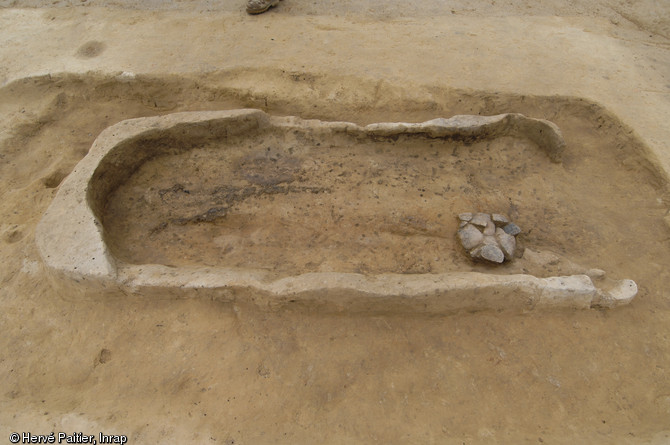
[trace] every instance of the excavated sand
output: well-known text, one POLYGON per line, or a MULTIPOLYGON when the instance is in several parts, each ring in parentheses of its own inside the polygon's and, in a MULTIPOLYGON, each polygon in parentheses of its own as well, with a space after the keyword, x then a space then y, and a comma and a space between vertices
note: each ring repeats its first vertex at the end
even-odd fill
MULTIPOLYGON (((534 94, 451 88, 439 72, 423 67, 411 82, 399 78, 379 80, 388 66, 409 70, 405 62, 382 59, 370 78, 355 69, 363 59, 333 61, 312 70, 297 65, 290 71, 274 59, 254 67, 215 70, 224 60, 199 47, 196 55, 204 62, 173 66, 176 75, 152 73, 151 46, 137 45, 137 60, 151 75, 119 76, 125 65, 101 66, 102 73, 84 73, 95 58, 118 50, 113 41, 78 49, 105 25, 89 22, 85 42, 58 28, 61 19, 79 14, 66 9, 44 11, 42 29, 61 37, 44 40, 51 49, 21 54, 22 33, 1 54, 3 79, 38 76, 10 82, 0 88, 0 191, 0 440, 6 441, 12 431, 46 434, 52 431, 127 434, 130 443, 636 443, 668 443, 670 410, 670 289, 670 228, 666 222, 670 203, 662 163, 663 132, 652 119, 632 128, 594 101, 554 95, 542 97, 543 78, 530 76, 525 81, 534 94), (148 173, 138 172, 136 188, 120 189, 107 208, 109 218, 138 217, 112 235, 118 254, 131 261, 155 260, 174 265, 219 261, 218 249, 226 249, 239 264, 260 264, 276 271, 337 266, 366 273, 365 268, 403 272, 442 270, 456 265, 481 270, 451 252, 456 238, 445 236, 442 246, 426 238, 434 226, 453 233, 456 208, 508 212, 527 232, 520 236, 539 274, 570 274, 581 268, 605 269, 607 276, 634 278, 641 290, 631 305, 613 310, 550 311, 524 314, 490 311, 444 316, 333 313, 299 305, 269 311, 201 299, 90 298, 53 290, 34 242, 35 227, 62 183, 102 130, 124 119, 181 111, 260 108, 269 113, 359 123, 425 120, 453 115, 516 112, 557 123, 567 142, 563 164, 552 164, 517 139, 454 146, 433 159, 431 140, 410 144, 400 139, 382 147, 371 143, 366 154, 403 147, 415 157, 389 157, 384 168, 370 164, 368 157, 350 161, 343 146, 321 160, 280 152, 276 135, 266 139, 272 149, 229 156, 240 169, 226 172, 254 179, 267 154, 283 154, 273 173, 294 175, 299 186, 342 188, 340 173, 371 188, 379 181, 380 204, 390 216, 385 220, 366 205, 343 213, 350 237, 338 232, 327 207, 320 211, 317 194, 298 194, 290 215, 281 213, 291 194, 259 196, 272 216, 262 223, 278 229, 287 221, 301 221, 299 239, 259 232, 259 238, 205 240, 216 225, 202 227, 190 240, 175 238, 181 226, 168 228, 153 239, 133 230, 161 223, 161 215, 129 199, 145 194, 178 202, 195 168, 205 169, 213 182, 228 163, 214 156, 198 160, 175 157, 155 160, 155 190, 147 189, 148 173), (390 185, 407 185, 398 209, 382 198, 390 185), (437 209, 447 186, 458 195, 448 195, 445 212, 421 214, 417 201, 437 209), (356 250, 362 243, 383 238, 382 253, 356 250), (300 170, 312 166, 314 183, 300 184, 300 170), (265 251, 240 249, 253 240, 268 247, 265 251), (449 171, 448 180, 432 178, 433 168, 449 171), (335 243, 337 255, 323 255, 325 243, 335 243), (170 166, 181 166, 179 178, 164 173, 170 166), (430 261, 416 261, 415 250, 425 251, 430 261), (70 58, 56 57, 61 48, 70 58)), ((566 73, 577 91, 622 94, 632 114, 667 101, 664 59, 652 64, 649 54, 668 45, 663 23, 653 22, 654 37, 644 41, 637 27, 626 21, 612 27, 629 30, 640 40, 608 36, 595 33, 619 43, 593 55, 594 70, 566 73), (614 81, 637 70, 624 64, 650 64, 639 75, 656 83, 656 91, 637 91, 602 77, 598 67, 621 56, 621 72, 607 71, 614 81)), ((91 12, 142 29, 164 19, 160 13, 91 12)), ((503 56, 483 51, 467 68, 480 82, 503 56)), ((241 42, 224 63, 241 66, 263 56, 253 44, 241 42)), ((349 25, 376 46, 383 37, 369 17, 349 25)), ((152 34, 188 32, 198 21, 175 19, 152 34)), ((542 59, 552 71, 575 60, 575 54, 560 51, 542 59)), ((555 19, 556 32, 573 33, 580 20, 555 19)), ((251 216, 230 222, 231 229, 261 226, 251 216)), ((453 26, 477 35, 488 31, 464 20, 453 26)), ((300 37, 307 50, 329 48, 323 41, 310 42, 308 33, 300 37)), ((276 15, 271 27, 307 20, 276 15)), ((382 28, 405 33, 407 24, 388 23, 382 28)), ((578 53, 588 43, 566 38, 578 53)), ((4 10, 3 17, 29 15, 21 10, 4 10)), ((525 30, 512 26, 514 37, 522 40, 525 30)), ((334 57, 315 51, 319 61, 334 57)), ((320 28, 331 19, 314 18, 320 28)))

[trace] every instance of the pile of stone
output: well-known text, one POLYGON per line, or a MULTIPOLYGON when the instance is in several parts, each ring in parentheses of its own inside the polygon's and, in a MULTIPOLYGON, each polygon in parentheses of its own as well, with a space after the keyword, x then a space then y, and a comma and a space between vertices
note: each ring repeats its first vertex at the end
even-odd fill
POLYGON ((516 237, 521 231, 519 227, 502 214, 474 213, 463 213, 459 215, 460 225, 458 232, 458 236, 463 246, 474 260, 482 260, 498 264, 513 260, 516 250, 516 237))

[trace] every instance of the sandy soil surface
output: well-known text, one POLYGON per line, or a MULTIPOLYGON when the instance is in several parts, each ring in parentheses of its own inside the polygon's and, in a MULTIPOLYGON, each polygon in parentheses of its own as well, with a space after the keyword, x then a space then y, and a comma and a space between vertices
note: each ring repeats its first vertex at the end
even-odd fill
MULTIPOLYGON (((372 0, 317 1, 297 0, 286 0, 271 13, 281 15, 305 15, 314 16, 323 15, 363 17, 376 20, 384 20, 408 17, 429 17, 459 15, 474 17, 543 16, 576 16, 607 19, 616 25, 632 26, 667 38, 670 37, 670 26, 667 19, 670 14, 670 7, 667 3, 654 0, 633 1, 629 0, 564 0, 531 2, 525 1, 520 2, 488 0, 457 0, 446 2, 438 0, 406 1, 395 0, 380 2, 372 0)), ((231 1, 227 0, 197 0, 183 1, 147 0, 140 2, 128 0, 54 0, 47 3, 43 0, 1 0, 0 7, 27 8, 55 7, 59 8, 84 7, 101 7, 142 10, 188 10, 205 13, 215 11, 238 13, 244 11, 244 0, 231 1)))
MULTIPOLYGON (((266 15, 248 19, 239 3, 189 2, 1 2, 2 36, 9 44, 0 50, 0 191, 0 443, 8 443, 10 433, 126 434, 130 443, 632 443, 670 443, 670 233, 667 176, 663 170, 670 156, 662 123, 669 114, 668 6, 660 2, 459 2, 443 3, 301 2, 286 0, 266 15), (425 197, 434 207, 448 185, 458 192, 445 200, 453 209, 462 204, 508 211, 528 230, 522 241, 531 247, 637 282, 641 291, 632 305, 618 309, 527 313, 483 312, 445 316, 327 313, 308 307, 263 309, 203 300, 82 299, 55 291, 34 244, 34 228, 62 182, 104 128, 124 119, 179 111, 258 107, 272 114, 357 122, 418 121, 461 113, 486 114, 518 112, 556 122, 564 131, 569 150, 562 165, 548 164, 526 144, 513 140, 499 142, 488 158, 486 146, 454 146, 445 158, 413 164, 416 196, 405 195, 401 212, 383 222, 378 212, 343 214, 352 226, 352 238, 338 232, 331 213, 311 209, 299 243, 319 234, 310 226, 324 223, 343 246, 334 260, 364 274, 375 256, 346 260, 376 227, 393 229, 376 241, 394 251, 374 265, 409 273, 466 265, 460 257, 419 265, 409 250, 441 249, 424 238, 441 220, 434 211, 420 216, 417 201, 425 197), (255 37, 284 43, 272 52, 238 37, 246 26, 255 37), (450 172, 448 183, 430 176, 441 164, 450 172), (494 36, 504 28, 509 48, 502 51, 494 36), (528 31, 546 32, 540 44, 524 37, 528 31), (526 50, 538 59, 515 59, 526 50), (361 50, 342 53, 342 44, 361 50)), ((370 147, 370 159, 351 161, 344 146, 334 173, 401 186, 405 165, 388 158, 382 173, 370 166, 381 148, 370 147)), ((312 187, 338 186, 318 162, 336 162, 336 152, 329 157, 289 161, 275 173, 297 175, 313 166, 312 187)), ((267 259, 268 267, 324 267, 318 248, 311 256, 286 258, 280 247, 267 259)), ((204 260, 181 242, 161 254, 192 253, 185 261, 219 261, 220 251, 203 242, 204 260)), ((241 154, 234 161, 252 182, 263 158, 241 154)), ((408 145, 421 159, 434 153, 429 141, 408 145)), ((317 193, 292 208, 318 209, 317 193)), ((279 225, 288 195, 275 196, 279 225)), ((157 190, 171 189, 178 181, 168 175, 157 190)), ((552 273, 573 267, 554 259, 552 273)), ((218 246, 224 249, 241 240, 224 239, 218 246)), ((445 211, 446 231, 457 223, 445 211)), ((240 256, 242 264, 256 263, 258 257, 240 256)), ((205 166, 225 161, 214 157, 205 166)))

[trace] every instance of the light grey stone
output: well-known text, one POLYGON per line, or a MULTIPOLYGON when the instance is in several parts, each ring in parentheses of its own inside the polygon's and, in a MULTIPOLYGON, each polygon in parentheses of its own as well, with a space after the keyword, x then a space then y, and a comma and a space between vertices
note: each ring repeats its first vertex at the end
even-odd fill
POLYGON ((472 259, 477 260, 481 259, 481 252, 482 246, 479 246, 473 249, 469 252, 472 259))
POLYGON ((489 222, 491 221, 490 215, 485 213, 476 213, 471 220, 470 223, 481 227, 486 227, 489 222))
POLYGON ((498 245, 498 243, 494 235, 484 235, 483 239, 481 243, 483 245, 498 245))
POLYGON ((474 248, 479 245, 482 241, 484 236, 477 228, 470 224, 467 224, 466 226, 458 230, 458 235, 462 245, 466 250, 470 250, 474 248))
POLYGON ((484 259, 496 263, 502 263, 505 258, 504 254, 500 248, 495 245, 486 245, 481 248, 479 255, 484 259))
POLYGON ((595 268, 585 271, 587 272, 584 273, 592 279, 601 279, 605 277, 606 273, 604 270, 603 270, 595 268))
POLYGON ((507 234, 514 236, 518 235, 521 231, 521 229, 515 224, 511 222, 510 223, 506 225, 503 229, 507 234))
POLYGON ((460 221, 464 221, 467 222, 471 220, 473 216, 473 213, 469 212, 465 213, 462 213, 458 215, 460 221))
POLYGON ((494 235, 496 230, 496 228, 495 224, 491 221, 489 221, 483 232, 484 235, 494 235))
POLYGON ((505 256, 506 260, 513 260, 516 249, 516 240, 514 236, 510 235, 500 228, 496 228, 496 238, 499 244, 499 245, 505 256))
POLYGON ((492 220, 495 224, 498 227, 502 227, 511 221, 504 215, 495 213, 490 216, 492 216, 492 220))

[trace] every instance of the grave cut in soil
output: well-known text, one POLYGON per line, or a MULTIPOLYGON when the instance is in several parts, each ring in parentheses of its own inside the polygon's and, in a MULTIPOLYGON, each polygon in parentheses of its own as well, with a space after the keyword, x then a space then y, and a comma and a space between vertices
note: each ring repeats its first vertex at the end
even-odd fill
MULTIPOLYGON (((439 118, 419 124, 385 123, 360 126, 352 123, 312 121, 291 117, 271 117, 258 110, 233 110, 226 112, 187 113, 125 121, 106 130, 64 185, 38 229, 38 244, 49 266, 85 278, 111 279, 130 289, 208 289, 226 300, 235 289, 251 290, 252 299, 263 293, 290 300, 294 295, 349 301, 357 296, 396 297, 415 306, 427 298, 436 298, 438 310, 506 307, 511 299, 527 309, 536 305, 613 306, 629 302, 638 290, 634 282, 605 277, 610 262, 623 256, 603 260, 604 249, 628 248, 640 238, 623 239, 620 221, 659 197, 654 197, 654 175, 630 188, 630 172, 611 159, 606 181, 594 181, 594 160, 569 150, 556 124, 515 114, 439 118), (505 214, 520 225, 516 258, 499 266, 474 262, 456 240, 459 214, 471 211, 505 214), (602 208, 604 202, 616 202, 617 206, 602 208), (444 293, 451 293, 450 299, 438 299, 444 293)), ((632 220, 629 229, 645 223, 632 220)))

